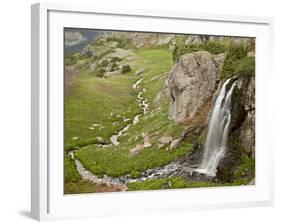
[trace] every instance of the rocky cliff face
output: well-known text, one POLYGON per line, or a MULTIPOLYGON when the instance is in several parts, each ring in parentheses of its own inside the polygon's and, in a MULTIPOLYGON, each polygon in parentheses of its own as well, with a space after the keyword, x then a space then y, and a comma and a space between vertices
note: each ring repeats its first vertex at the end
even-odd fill
POLYGON ((192 53, 188 53, 182 56, 179 60, 174 66, 168 77, 167 81, 166 86, 170 100, 170 110, 169 112, 170 118, 177 122, 182 122, 185 120, 194 116, 200 107, 202 107, 213 94, 216 86, 216 82, 218 75, 218 69, 215 62, 212 57, 208 52, 201 51, 201 52, 192 53))
POLYGON ((227 181, 232 181, 233 177, 235 171, 239 165, 242 156, 246 156, 251 159, 255 158, 255 77, 247 77, 245 78, 238 78, 237 82, 237 86, 232 97, 232 110, 231 129, 229 135, 228 152, 227 150, 226 154, 219 164, 218 169, 217 175, 220 180, 227 181))
POLYGON ((243 109, 245 113, 245 119, 240 125, 237 131, 237 136, 240 144, 244 152, 250 157, 254 158, 255 156, 255 78, 253 77, 251 78, 242 79, 238 80, 238 87, 241 91, 242 92, 241 99, 243 105, 243 109))

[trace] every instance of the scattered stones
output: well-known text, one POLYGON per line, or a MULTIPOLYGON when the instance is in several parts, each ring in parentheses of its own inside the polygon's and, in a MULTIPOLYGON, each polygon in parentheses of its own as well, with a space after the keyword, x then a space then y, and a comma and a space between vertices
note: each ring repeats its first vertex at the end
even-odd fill
POLYGON ((159 140, 161 144, 168 144, 172 142, 173 141, 173 137, 169 136, 162 136, 162 138, 161 136, 159 140))
POLYGON ((178 147, 180 144, 182 140, 182 138, 178 138, 178 139, 173 140, 170 145, 170 149, 174 149, 178 147))
POLYGON ((75 136, 71 138, 73 139, 71 140, 78 140, 80 138, 76 136, 75 136))
POLYGON ((132 156, 135 156, 141 152, 144 148, 145 147, 141 144, 137 144, 134 148, 130 149, 130 152, 132 156))
POLYGON ((147 133, 142 133, 142 138, 143 136, 144 142, 143 147, 146 148, 148 148, 152 146, 152 145, 149 141, 149 137, 147 133))
POLYGON ((161 144, 163 143, 159 144, 158 145, 158 149, 160 149, 164 147, 165 147, 166 144, 161 144))

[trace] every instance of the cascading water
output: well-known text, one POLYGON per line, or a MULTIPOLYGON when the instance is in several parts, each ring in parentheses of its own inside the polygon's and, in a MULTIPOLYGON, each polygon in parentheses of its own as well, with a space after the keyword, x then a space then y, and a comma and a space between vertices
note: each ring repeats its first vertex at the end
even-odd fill
POLYGON ((236 82, 233 83, 230 89, 226 93, 226 87, 231 79, 227 79, 223 85, 216 100, 213 108, 208 126, 206 143, 205 143, 203 159, 199 167, 196 171, 200 173, 204 173, 208 176, 216 176, 217 167, 220 161, 224 155, 226 151, 227 147, 227 140, 229 131, 229 127, 231 119, 231 98, 236 82))

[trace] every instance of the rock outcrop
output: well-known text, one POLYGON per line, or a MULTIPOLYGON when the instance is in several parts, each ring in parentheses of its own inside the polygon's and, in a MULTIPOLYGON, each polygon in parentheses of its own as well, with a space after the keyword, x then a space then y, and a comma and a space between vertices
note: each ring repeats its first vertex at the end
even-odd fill
POLYGON ((249 79, 245 79, 240 85, 242 89, 244 109, 246 113, 246 116, 244 121, 238 130, 238 139, 242 148, 243 148, 244 152, 249 156, 253 158, 255 157, 255 81, 254 77, 249 79))
POLYGON ((174 39, 175 35, 176 34, 171 34, 153 33, 149 33, 129 32, 116 32, 111 34, 113 35, 111 36, 118 38, 126 39, 130 41, 136 48, 148 48, 154 46, 159 46, 163 45, 168 44, 174 39))
POLYGON ((213 95, 216 86, 216 82, 218 75, 218 69, 215 62, 212 57, 209 53, 204 51, 193 53, 188 53, 180 57, 179 61, 175 64, 167 80, 166 86, 170 100, 170 110, 169 112, 170 118, 177 122, 181 122, 185 120, 194 116, 199 108, 213 95))

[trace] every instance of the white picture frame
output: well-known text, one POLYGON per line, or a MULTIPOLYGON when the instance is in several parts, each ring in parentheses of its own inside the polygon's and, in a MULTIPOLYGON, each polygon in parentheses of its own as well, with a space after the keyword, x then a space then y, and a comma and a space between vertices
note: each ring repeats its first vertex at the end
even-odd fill
POLYGON ((270 18, 209 14, 185 12, 175 12, 140 10, 112 9, 98 9, 93 6, 87 6, 41 3, 32 5, 32 130, 31 209, 33 219, 42 220, 75 218, 163 212, 177 212, 189 210, 200 209, 258 206, 271 205, 273 201, 273 155, 270 134, 266 131, 269 126, 270 112, 267 106, 267 92, 270 88, 273 75, 271 62, 273 46, 273 27, 274 21, 270 18), (63 105, 63 45, 63 27, 96 28, 102 29, 147 31, 177 33, 188 33, 256 37, 256 102, 257 106, 256 121, 256 186, 207 188, 135 192, 111 193, 103 194, 63 195, 63 147, 62 142, 63 130, 61 125, 63 121, 62 109, 63 105))

